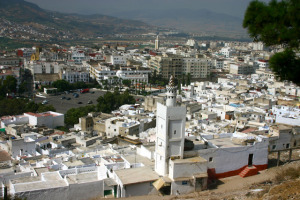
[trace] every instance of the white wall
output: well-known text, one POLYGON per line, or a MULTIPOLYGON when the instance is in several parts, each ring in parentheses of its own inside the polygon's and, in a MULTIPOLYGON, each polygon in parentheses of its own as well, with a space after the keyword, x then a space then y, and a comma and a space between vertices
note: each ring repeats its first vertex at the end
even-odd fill
POLYGON ((152 152, 142 145, 139 149, 137 146, 137 153, 140 155, 145 157, 149 159, 153 159, 154 157, 153 152, 152 152))
POLYGON ((45 190, 37 190, 25 192, 15 193, 14 195, 18 196, 19 198, 30 199, 34 199, 39 200, 37 199, 44 200, 57 200, 61 199, 68 200, 72 200, 68 198, 69 196, 68 187, 66 186, 67 187, 62 187, 49 189, 45 190))
POLYGON ((268 139, 264 138, 263 142, 250 146, 233 147, 227 148, 216 148, 200 150, 198 152, 200 156, 209 161, 209 158, 212 157, 212 161, 208 163, 208 168, 215 168, 216 173, 222 173, 237 170, 243 167, 248 165, 248 160, 249 154, 253 154, 253 165, 266 165, 268 162, 268 143, 269 145, 268 139))
POLYGON ((125 186, 125 196, 121 196, 123 197, 138 196, 140 196, 153 194, 158 194, 157 190, 156 190, 152 184, 152 182, 145 182, 143 183, 128 185, 125 186))
POLYGON ((69 186, 69 192, 68 199, 71 200, 84 200, 93 198, 98 197, 103 197, 104 195, 104 181, 102 180, 97 180, 99 181, 87 182, 89 183, 71 184, 69 186))
POLYGON ((22 150, 22 155, 27 154, 35 155, 35 150, 36 146, 35 141, 29 142, 25 142, 24 139, 11 139, 11 141, 9 141, 11 144, 11 153, 13 157, 15 157, 21 154, 21 148, 22 150))
POLYGON ((171 184, 171 195, 184 194, 190 193, 194 192, 195 189, 194 186, 192 186, 189 180, 185 181, 173 181, 171 184))
POLYGON ((170 165, 169 176, 171 179, 175 179, 181 177, 191 177, 195 174, 202 173, 206 173, 207 171, 207 162, 201 163, 202 162, 189 163, 191 162, 185 163, 178 163, 170 161, 170 165))

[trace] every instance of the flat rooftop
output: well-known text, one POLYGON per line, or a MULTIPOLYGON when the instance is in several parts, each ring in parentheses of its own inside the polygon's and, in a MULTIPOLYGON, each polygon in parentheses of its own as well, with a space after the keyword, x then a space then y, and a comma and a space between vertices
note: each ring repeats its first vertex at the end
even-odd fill
POLYGON ((61 176, 57 173, 52 173, 54 172, 50 173, 43 173, 41 177, 26 177, 12 180, 12 183, 16 193, 24 192, 29 191, 41 190, 46 189, 63 187, 67 187, 68 186, 65 180, 61 178, 61 176))
POLYGON ((134 163, 142 163, 146 166, 154 166, 155 163, 149 159, 143 156, 141 156, 137 154, 135 155, 136 154, 131 154, 129 155, 123 155, 124 159, 126 159, 129 163, 133 164, 134 163))
POLYGON ((216 146, 220 148, 238 147, 240 147, 244 145, 234 144, 231 139, 232 138, 218 138, 216 139, 212 139, 207 141, 210 142, 216 146))
POLYGON ((86 173, 76 174, 68 175, 67 177, 67 181, 71 184, 78 184, 82 183, 95 182, 99 180, 98 177, 98 172, 96 171, 92 172, 88 172, 86 173))
POLYGON ((123 184, 123 185, 127 185, 141 183, 146 182, 155 181, 160 178, 159 177, 157 173, 152 169, 148 167, 142 167, 138 168, 132 168, 120 170, 116 170, 115 172, 120 179, 123 184))

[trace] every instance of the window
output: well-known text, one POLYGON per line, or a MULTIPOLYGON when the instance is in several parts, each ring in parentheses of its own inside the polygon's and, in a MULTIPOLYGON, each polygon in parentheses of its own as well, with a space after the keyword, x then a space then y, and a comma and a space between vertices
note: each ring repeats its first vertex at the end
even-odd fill
POLYGON ((209 162, 212 162, 213 161, 213 157, 209 157, 209 162))
POLYGON ((287 145, 286 143, 286 147, 287 149, 290 148, 289 142, 287 145))
POLYGON ((273 145, 272 147, 273 151, 276 147, 276 145, 273 145))
POLYGON ((187 181, 182 181, 182 185, 187 185, 187 181))
POLYGON ((176 135, 176 130, 174 130, 174 135, 176 135))

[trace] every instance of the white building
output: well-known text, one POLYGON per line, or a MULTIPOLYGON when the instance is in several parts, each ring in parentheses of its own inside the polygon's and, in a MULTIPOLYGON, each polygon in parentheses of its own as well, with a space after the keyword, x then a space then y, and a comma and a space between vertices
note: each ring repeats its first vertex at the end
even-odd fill
POLYGON ((28 122, 30 125, 39 126, 45 126, 49 128, 53 128, 61 126, 64 126, 64 114, 59 113, 50 111, 42 113, 33 113, 27 112, 29 113, 23 113, 25 114, 23 115, 28 117, 28 122))
POLYGON ((90 77, 92 77, 97 80, 97 82, 101 83, 101 80, 107 79, 107 78, 116 76, 116 71, 111 70, 108 66, 101 65, 100 62, 98 65, 94 66, 95 65, 90 65, 90 77))
POLYGON ((120 65, 125 66, 127 63, 127 58, 125 56, 121 55, 110 55, 110 63, 113 65, 120 65))
POLYGON ((190 47, 190 48, 197 49, 199 48, 198 42, 197 41, 193 39, 189 39, 186 44, 186 45, 190 47))
POLYGON ((139 167, 137 168, 131 168, 120 170, 116 170, 115 173, 115 178, 118 185, 117 193, 117 197, 122 197, 139 196, 146 195, 157 194, 157 192, 152 183, 158 179, 159 177, 151 168, 147 167, 139 167))
POLYGON ((140 82, 148 83, 148 78, 150 73, 151 75, 151 70, 133 70, 129 68, 124 69, 120 70, 117 71, 116 74, 117 77, 123 80, 131 80, 135 83, 140 82))
POLYGON ((29 69, 33 75, 36 74, 58 74, 60 70, 60 66, 55 62, 46 62, 34 61, 30 61, 30 62, 25 64, 25 67, 29 69))
MULTIPOLYGON (((243 176, 243 171, 247 172, 249 166, 254 167, 256 172, 262 170, 266 169, 268 164, 268 148, 269 140, 267 137, 261 136, 250 135, 239 133, 233 134, 223 134, 225 135, 219 134, 215 139, 213 135, 202 135, 206 139, 200 143, 194 142, 195 146, 194 148, 198 153, 198 155, 209 161, 208 162, 208 173, 210 178, 222 178, 237 175, 243 176), (203 147, 203 142, 207 144, 209 146, 203 147), (247 143, 248 140, 252 143, 247 143)), ((195 153, 190 152, 193 155, 195 153)), ((189 152, 185 152, 188 154, 189 152)))
POLYGON ((249 46, 252 47, 252 50, 257 51, 261 51, 265 49, 264 44, 261 42, 252 42, 254 43, 249 43, 249 46))
POLYGON ((60 76, 62 80, 65 80, 69 82, 69 83, 84 82, 89 82, 89 78, 90 74, 89 71, 85 70, 86 69, 79 70, 63 69, 62 71, 61 69, 60 76))
POLYGON ((219 52, 227 58, 231 57, 231 56, 233 52, 233 50, 229 47, 224 47, 220 50, 221 51, 219 52))
POLYGON ((285 89, 285 93, 288 95, 300 97, 300 87, 295 86, 293 85, 289 85, 291 86, 286 86, 285 89))
POLYGON ((105 188, 104 183, 104 179, 106 179, 105 171, 99 167, 87 167, 83 168, 77 168, 73 169, 50 172, 41 173, 41 175, 39 176, 22 178, 10 180, 10 191, 9 191, 11 195, 15 195, 20 198, 33 199, 41 199, 45 200, 60 199, 70 200, 74 199, 81 200, 89 199, 99 197, 103 197, 105 188))
POLYGON ((15 157, 20 156, 20 157, 24 155, 28 155, 35 156, 36 154, 36 144, 34 139, 30 137, 25 137, 27 138, 11 138, 7 143, 10 150, 11 155, 15 158, 15 157))
POLYGON ((257 60, 256 62, 259 67, 259 68, 268 69, 269 67, 269 61, 267 60, 259 59, 261 60, 257 60))
POLYGON ((1 125, 0 127, 3 128, 7 127, 8 125, 13 124, 18 125, 25 124, 29 123, 29 119, 28 116, 22 115, 16 115, 14 116, 4 116, 0 118, 1 125))
POLYGON ((76 50, 72 52, 72 54, 71 58, 74 62, 76 64, 82 64, 82 61, 86 60, 85 59, 85 55, 83 51, 79 50, 76 50))

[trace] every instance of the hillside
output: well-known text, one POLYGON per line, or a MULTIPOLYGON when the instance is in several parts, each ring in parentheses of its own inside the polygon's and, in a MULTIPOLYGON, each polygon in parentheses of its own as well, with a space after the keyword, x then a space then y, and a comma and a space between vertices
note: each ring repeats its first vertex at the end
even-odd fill
POLYGON ((113 17, 102 15, 89 15, 67 14, 57 13, 59 12, 47 11, 42 9, 36 5, 22 0, 0 0, 0 10, 1 14, 0 19, 0 36, 15 39, 28 39, 41 41, 58 40, 67 40, 87 38, 93 38, 109 34, 136 33, 141 33, 148 32, 152 27, 143 22, 132 20, 125 20, 113 17))
POLYGON ((178 29, 186 32, 203 33, 207 35, 211 35, 212 34, 220 36, 247 36, 246 30, 242 26, 242 19, 230 15, 219 13, 214 12, 204 9, 198 9, 165 9, 149 10, 145 11, 137 10, 128 12, 124 12, 114 13, 113 15, 118 17, 132 19, 136 19, 152 25, 163 27, 169 27, 178 29))

